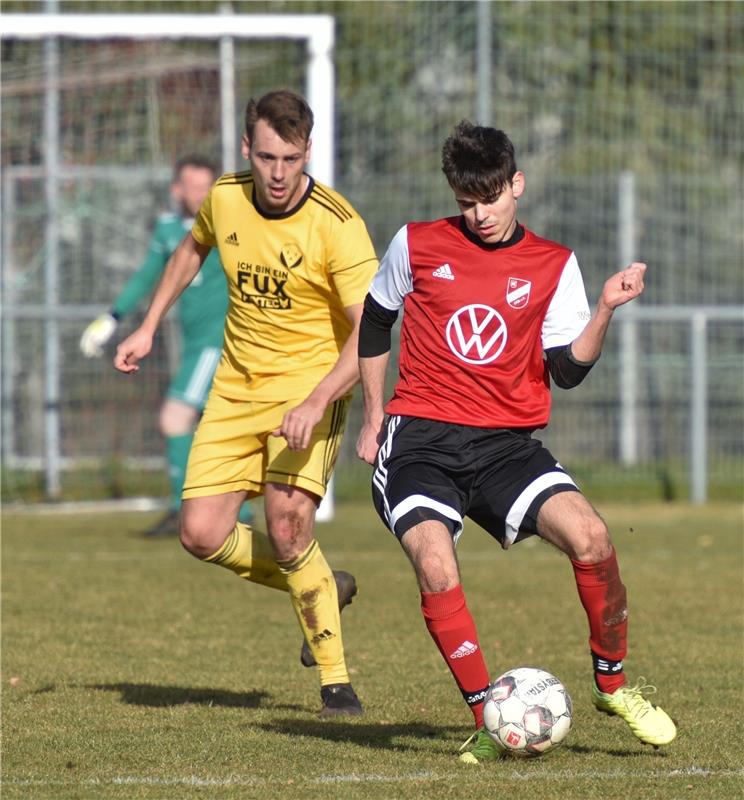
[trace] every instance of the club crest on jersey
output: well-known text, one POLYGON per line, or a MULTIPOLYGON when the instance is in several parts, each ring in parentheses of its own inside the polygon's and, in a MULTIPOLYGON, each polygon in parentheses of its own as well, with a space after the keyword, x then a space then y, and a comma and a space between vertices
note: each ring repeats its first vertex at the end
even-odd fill
POLYGON ((515 309, 520 309, 526 306, 529 302, 531 286, 531 281, 510 277, 507 283, 506 300, 509 306, 515 309))
POLYGON ((446 337, 449 348, 457 358, 469 364, 478 365, 488 364, 498 358, 507 343, 507 328, 505 320, 495 309, 483 304, 472 304, 461 308, 452 315, 447 324, 446 337))
POLYGON ((297 245, 290 243, 283 246, 281 250, 280 257, 281 263, 286 267, 291 269, 297 266, 301 263, 303 256, 301 250, 297 245))

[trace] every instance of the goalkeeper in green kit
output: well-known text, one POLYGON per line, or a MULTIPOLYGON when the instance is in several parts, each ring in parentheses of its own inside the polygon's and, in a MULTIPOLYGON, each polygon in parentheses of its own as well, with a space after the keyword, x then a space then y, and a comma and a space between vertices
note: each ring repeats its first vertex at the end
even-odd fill
MULTIPOLYGON (((178 303, 178 324, 181 335, 181 363, 171 381, 160 410, 159 427, 165 439, 170 488, 170 507, 164 518, 144 534, 149 537, 177 535, 183 482, 194 429, 205 404, 215 370, 220 359, 228 297, 226 279, 215 247, 191 284, 182 294, 178 303)), ((145 297, 149 297, 159 281, 168 259, 191 225, 215 178, 215 168, 207 158, 197 155, 188 155, 177 161, 171 186, 171 196, 178 208, 177 212, 162 214, 157 221, 144 261, 115 300, 110 311, 100 316, 88 325, 79 341, 81 350, 86 357, 102 356, 104 344, 112 338, 121 319, 136 308, 145 297)), ((251 514, 245 507, 240 517, 251 514)))

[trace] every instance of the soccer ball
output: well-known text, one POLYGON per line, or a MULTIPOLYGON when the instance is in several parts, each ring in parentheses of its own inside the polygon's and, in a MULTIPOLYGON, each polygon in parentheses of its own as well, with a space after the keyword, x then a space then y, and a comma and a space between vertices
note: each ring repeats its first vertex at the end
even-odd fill
POLYGON ((489 686, 483 709, 485 730, 497 743, 511 753, 518 755, 535 756, 545 753, 563 741, 572 726, 572 700, 559 679, 542 669, 530 667, 521 667, 505 672, 489 686))

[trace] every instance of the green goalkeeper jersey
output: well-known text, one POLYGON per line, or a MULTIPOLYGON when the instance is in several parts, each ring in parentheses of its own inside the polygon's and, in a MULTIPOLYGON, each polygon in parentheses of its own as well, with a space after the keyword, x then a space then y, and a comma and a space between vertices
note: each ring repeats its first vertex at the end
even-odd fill
MULTIPOLYGON (((228 301, 227 284, 216 247, 210 253, 192 282, 180 296, 177 306, 179 322, 183 336, 183 348, 212 347, 221 348, 228 301)), ((165 213, 159 217, 150 242, 144 262, 126 284, 114 302, 112 312, 118 317, 122 317, 135 309, 142 299, 151 295, 162 274, 167 261, 185 234, 190 231, 193 220, 171 213, 165 213)))

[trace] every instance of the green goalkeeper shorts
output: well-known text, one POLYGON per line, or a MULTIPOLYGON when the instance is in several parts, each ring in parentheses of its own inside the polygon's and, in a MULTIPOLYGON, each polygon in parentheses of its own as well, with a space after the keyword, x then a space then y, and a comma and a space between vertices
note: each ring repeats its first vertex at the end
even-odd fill
POLYGON ((182 402, 199 410, 203 410, 221 354, 221 348, 204 347, 185 352, 182 362, 167 391, 167 397, 182 402))

